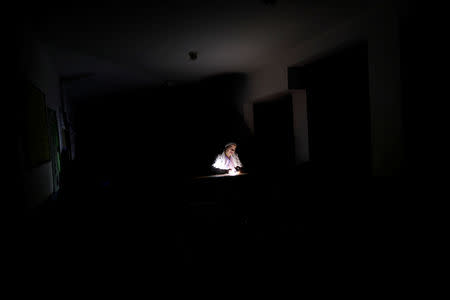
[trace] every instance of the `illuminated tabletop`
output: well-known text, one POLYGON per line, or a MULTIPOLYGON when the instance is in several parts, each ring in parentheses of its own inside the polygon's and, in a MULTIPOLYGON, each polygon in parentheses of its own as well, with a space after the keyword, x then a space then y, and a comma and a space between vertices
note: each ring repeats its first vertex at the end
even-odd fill
POLYGON ((240 173, 236 174, 220 174, 204 176, 199 176, 192 178, 195 179, 206 179, 213 178, 234 177, 238 177, 247 175, 249 173, 240 173))

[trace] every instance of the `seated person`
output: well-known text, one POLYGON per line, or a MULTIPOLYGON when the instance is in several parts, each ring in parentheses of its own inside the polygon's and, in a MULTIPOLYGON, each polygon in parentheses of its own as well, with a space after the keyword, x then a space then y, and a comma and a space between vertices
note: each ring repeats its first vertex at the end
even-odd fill
POLYGON ((239 159, 238 154, 234 151, 236 151, 237 143, 227 143, 225 147, 224 151, 216 157, 214 164, 212 166, 213 172, 217 174, 227 174, 234 175, 239 174, 240 170, 243 166, 239 159))

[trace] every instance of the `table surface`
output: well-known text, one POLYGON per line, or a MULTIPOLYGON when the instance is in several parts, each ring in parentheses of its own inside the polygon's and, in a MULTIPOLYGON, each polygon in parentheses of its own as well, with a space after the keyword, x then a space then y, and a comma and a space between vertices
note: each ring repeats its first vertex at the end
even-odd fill
POLYGON ((249 173, 240 173, 235 175, 225 174, 220 174, 214 175, 202 176, 194 177, 194 179, 210 178, 227 177, 235 177, 247 175, 249 173))

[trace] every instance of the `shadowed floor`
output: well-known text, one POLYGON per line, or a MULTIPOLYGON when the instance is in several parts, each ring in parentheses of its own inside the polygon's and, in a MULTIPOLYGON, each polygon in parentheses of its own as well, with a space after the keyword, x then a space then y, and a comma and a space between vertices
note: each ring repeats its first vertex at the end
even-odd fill
POLYGON ((369 268, 378 268, 395 257, 411 234, 412 226, 404 216, 408 208, 402 206, 410 193, 402 190, 402 184, 377 183, 373 180, 333 180, 315 176, 304 170, 295 170, 274 176, 249 174, 243 176, 225 177, 185 178, 178 180, 160 180, 147 185, 136 182, 90 181, 76 174, 60 193, 57 199, 49 201, 45 205, 27 213, 20 226, 21 234, 15 238, 26 247, 33 247, 45 255, 71 256, 74 264, 92 260, 105 262, 112 258, 117 263, 127 261, 137 263, 174 266, 230 266, 235 264, 242 266, 299 266, 304 272, 322 269, 333 269, 342 267, 369 268))

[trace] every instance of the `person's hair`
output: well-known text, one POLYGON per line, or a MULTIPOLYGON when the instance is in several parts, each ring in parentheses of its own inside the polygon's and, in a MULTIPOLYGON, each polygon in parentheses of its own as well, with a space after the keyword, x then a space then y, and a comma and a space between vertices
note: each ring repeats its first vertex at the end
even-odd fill
POLYGON ((227 143, 225 146, 225 149, 228 149, 230 146, 235 145, 237 146, 237 144, 233 142, 229 142, 231 143, 227 143))

